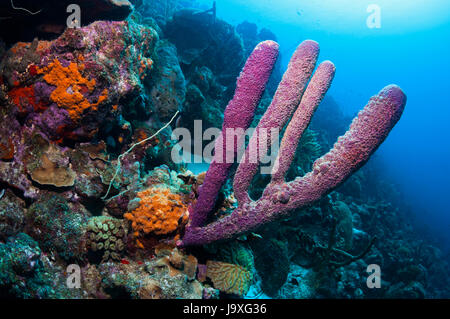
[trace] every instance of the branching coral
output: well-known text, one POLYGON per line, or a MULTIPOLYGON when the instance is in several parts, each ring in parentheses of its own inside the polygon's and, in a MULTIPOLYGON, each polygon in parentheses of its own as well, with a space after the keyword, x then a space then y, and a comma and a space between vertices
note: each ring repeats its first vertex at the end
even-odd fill
MULTIPOLYGON (((314 162, 312 171, 290 182, 285 182, 285 176, 293 159, 298 142, 330 85, 335 73, 335 67, 329 60, 320 64, 311 78, 319 52, 319 45, 313 41, 304 41, 296 50, 270 105, 257 126, 234 177, 233 189, 238 202, 238 208, 230 215, 206 226, 204 224, 215 202, 218 192, 227 178, 232 164, 224 162, 222 156, 228 152, 236 155, 239 146, 234 143, 234 150, 227 146, 227 128, 237 128, 246 129, 254 116, 255 107, 258 103, 278 50, 278 45, 270 40, 258 45, 249 58, 238 80, 235 95, 225 111, 222 133, 216 143, 216 152, 208 171, 197 202, 190 210, 190 221, 180 245, 197 245, 231 238, 287 214, 295 209, 303 207, 316 201, 338 186, 362 166, 384 140, 400 118, 406 103, 406 96, 398 86, 390 85, 381 90, 377 96, 373 97, 353 121, 345 135, 340 137, 332 149, 326 154, 314 162), (271 181, 259 200, 252 200, 248 194, 249 187, 262 159, 268 152, 272 130, 281 130, 290 118, 271 174, 271 181), (265 129, 265 140, 260 136, 265 129)), ((242 136, 236 139, 242 143, 242 136)))
POLYGON ((187 207, 182 201, 181 196, 170 192, 170 189, 156 188, 150 188, 137 194, 140 200, 139 205, 136 209, 131 212, 124 214, 124 218, 128 219, 131 223, 133 231, 133 235, 136 239, 138 247, 143 248, 143 243, 138 239, 148 234, 161 235, 170 234, 178 229, 182 225, 187 222, 187 207))

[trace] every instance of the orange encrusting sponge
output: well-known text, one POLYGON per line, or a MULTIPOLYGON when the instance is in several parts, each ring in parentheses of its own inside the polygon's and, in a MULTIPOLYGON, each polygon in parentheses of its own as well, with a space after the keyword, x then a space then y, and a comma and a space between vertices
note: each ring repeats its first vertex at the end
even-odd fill
POLYGON ((144 248, 138 238, 148 234, 163 235, 169 234, 177 230, 180 226, 185 224, 188 218, 186 205, 182 201, 181 196, 173 193, 168 189, 164 188, 150 188, 138 193, 140 200, 139 206, 133 211, 124 214, 124 218, 130 220, 133 231, 133 236, 136 238, 138 247, 144 248))
POLYGON ((80 72, 84 70, 84 65, 72 62, 66 67, 62 66, 57 58, 46 67, 37 69, 37 74, 44 74, 43 79, 49 84, 56 86, 56 89, 50 94, 50 99, 60 107, 66 109, 69 113, 70 117, 75 121, 78 120, 86 109, 91 109, 96 110, 99 104, 106 100, 108 95, 108 90, 104 89, 97 102, 92 104, 83 96, 83 91, 91 93, 94 89, 96 84, 95 79, 89 80, 83 77, 80 72))

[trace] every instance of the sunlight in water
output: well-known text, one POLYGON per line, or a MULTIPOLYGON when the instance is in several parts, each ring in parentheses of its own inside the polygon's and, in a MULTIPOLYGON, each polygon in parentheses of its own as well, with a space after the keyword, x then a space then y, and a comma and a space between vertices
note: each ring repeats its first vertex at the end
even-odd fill
MULTIPOLYGON (((244 2, 240 0, 217 0, 219 16, 222 8, 229 12, 230 8, 239 6, 239 10, 232 10, 234 19, 239 19, 239 16, 252 16, 261 18, 267 22, 289 24, 299 24, 318 30, 326 30, 331 33, 368 33, 372 30, 367 28, 366 21, 371 12, 367 12, 369 6, 376 5, 381 9, 381 28, 377 30, 384 34, 391 34, 416 31, 434 27, 450 22, 450 1, 444 0, 324 0, 303 1, 299 0, 279 0, 275 2, 271 0, 248 0, 244 2)), ((204 0, 205 4, 211 2, 204 0)))

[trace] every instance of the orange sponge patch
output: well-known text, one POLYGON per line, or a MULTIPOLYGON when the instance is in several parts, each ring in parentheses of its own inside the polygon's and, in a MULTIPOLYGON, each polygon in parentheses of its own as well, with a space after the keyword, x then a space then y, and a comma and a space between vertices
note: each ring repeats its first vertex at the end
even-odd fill
MULTIPOLYGON (((134 211, 124 214, 125 219, 131 220, 134 237, 138 238, 147 234, 164 235, 172 233, 187 222, 187 207, 182 201, 181 196, 173 193, 168 189, 150 188, 138 193, 140 200, 139 206, 134 211)), ((138 246, 141 246, 138 240, 138 246)))
POLYGON ((98 105, 107 99, 108 92, 105 88, 97 102, 92 104, 83 96, 82 92, 87 92, 91 93, 94 89, 96 84, 95 79, 89 80, 83 77, 80 71, 84 71, 84 65, 71 62, 69 66, 65 67, 62 66, 58 59, 56 59, 46 67, 37 69, 38 74, 44 74, 43 79, 49 84, 56 86, 56 89, 50 94, 50 99, 60 107, 67 109, 71 118, 76 121, 78 120, 86 109, 96 110, 98 105))

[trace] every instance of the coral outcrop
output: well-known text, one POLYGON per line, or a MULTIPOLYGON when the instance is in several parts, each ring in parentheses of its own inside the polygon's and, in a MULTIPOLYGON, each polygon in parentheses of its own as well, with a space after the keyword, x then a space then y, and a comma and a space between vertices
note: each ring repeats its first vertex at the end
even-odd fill
POLYGON ((78 261, 83 260, 86 252, 85 243, 85 236, 86 230, 85 226, 88 214, 85 208, 81 204, 68 202, 64 197, 47 193, 31 205, 26 214, 26 232, 34 238, 44 250, 61 257, 67 261, 78 261))
POLYGON ((187 208, 180 195, 172 193, 169 189, 150 188, 137 194, 138 198, 137 207, 130 212, 124 214, 124 217, 131 222, 131 227, 138 247, 145 248, 141 241, 145 235, 165 235, 173 233, 178 230, 186 223, 188 218, 187 214, 187 208))
POLYGON ((150 57, 157 35, 152 29, 144 28, 132 22, 122 21, 120 22, 96 22, 86 27, 78 29, 68 29, 57 39, 51 42, 43 41, 35 41, 31 43, 17 43, 7 52, 0 66, 1 75, 6 81, 2 91, 10 106, 10 112, 35 123, 51 140, 90 140, 96 136, 108 133, 105 124, 126 125, 120 117, 123 102, 138 98, 144 91, 141 79, 151 67, 152 61, 150 57), (121 62, 124 56, 129 58, 126 64, 121 62))

